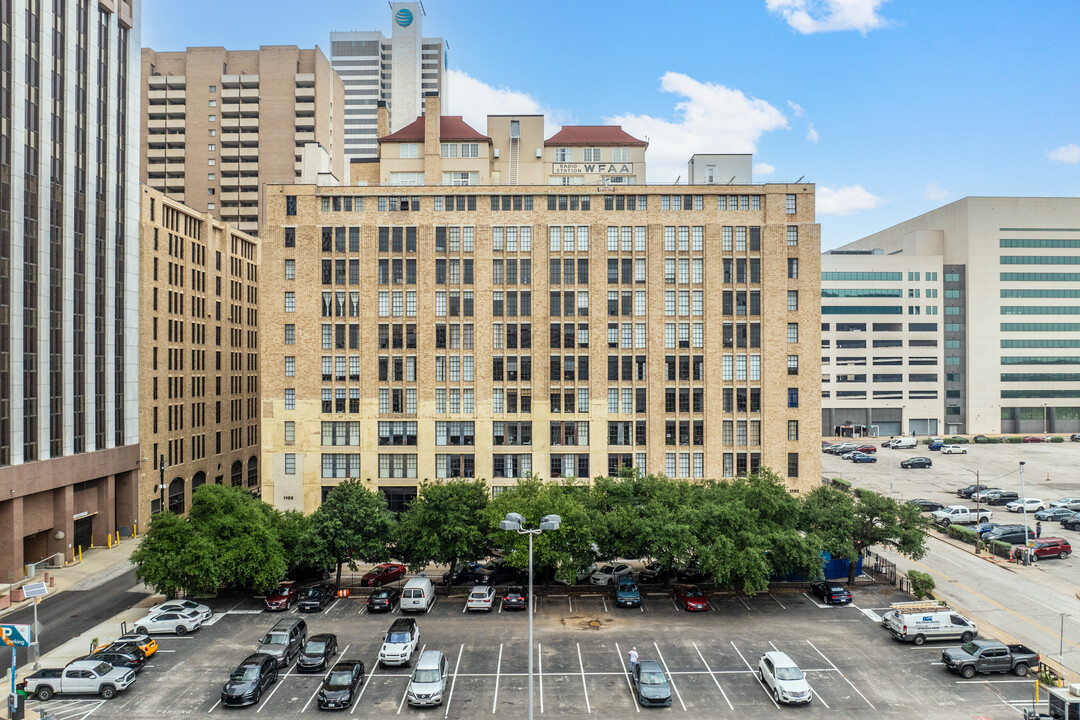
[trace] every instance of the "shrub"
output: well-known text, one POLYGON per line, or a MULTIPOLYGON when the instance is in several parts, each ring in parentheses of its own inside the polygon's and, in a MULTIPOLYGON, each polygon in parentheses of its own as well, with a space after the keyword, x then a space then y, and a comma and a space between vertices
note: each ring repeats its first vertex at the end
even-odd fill
POLYGON ((971 443, 969 439, 965 437, 956 436, 945 439, 944 443, 945 442, 949 444, 966 444, 971 443))
POLYGON ((832 478, 832 484, 836 486, 840 489, 845 491, 850 491, 851 487, 851 483, 841 478, 832 478))
POLYGON ((1053 436, 1049 438, 1049 442, 1056 443, 1060 443, 1064 442, 1064 438, 1060 436, 1053 436))
POLYGON ((1014 436, 1010 436, 1005 438, 1004 437, 1004 442, 1009 443, 1022 443, 1022 437, 1014 436))
POLYGON ((1002 438, 998 437, 989 437, 987 441, 991 444, 998 444, 1002 443, 1002 438))
POLYGON ((990 551, 996 556, 1004 558, 1009 558, 1012 548, 1010 544, 996 540, 990 542, 989 545, 990 551))
POLYGON ((924 445, 929 445, 931 441, 930 437, 919 441, 918 442, 919 444, 924 445))
POLYGON ((973 530, 966 527, 955 525, 950 525, 947 529, 947 536, 957 539, 969 544, 974 544, 977 538, 977 533, 973 530))
POLYGON ((907 573, 908 580, 910 581, 912 594, 917 598, 921 599, 926 598, 932 598, 935 586, 935 582, 933 578, 930 574, 921 572, 914 570, 909 570, 907 573))

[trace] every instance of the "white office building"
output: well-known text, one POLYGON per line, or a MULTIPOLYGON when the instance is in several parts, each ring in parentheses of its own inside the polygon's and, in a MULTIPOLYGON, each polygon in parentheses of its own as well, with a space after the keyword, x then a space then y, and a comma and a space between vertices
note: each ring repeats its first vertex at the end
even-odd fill
POLYGON ((390 2, 392 33, 388 39, 381 31, 331 32, 331 65, 343 80, 345 87, 345 131, 344 143, 347 166, 350 159, 377 157, 377 108, 379 101, 385 102, 389 111, 391 133, 407 126, 423 113, 424 94, 437 91, 445 108, 448 96, 444 74, 447 63, 447 47, 442 38, 424 38, 422 32, 423 6, 417 2, 390 2))

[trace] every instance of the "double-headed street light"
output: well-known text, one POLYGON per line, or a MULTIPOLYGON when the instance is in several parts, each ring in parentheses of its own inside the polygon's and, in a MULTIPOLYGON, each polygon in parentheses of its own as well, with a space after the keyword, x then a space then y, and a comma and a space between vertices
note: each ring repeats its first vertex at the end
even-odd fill
POLYGON ((525 518, 517 513, 508 513, 499 524, 500 529, 528 535, 528 602, 527 611, 529 616, 528 631, 529 656, 528 661, 528 719, 533 720, 534 687, 533 658, 534 651, 533 634, 533 537, 544 531, 558 530, 561 524, 561 517, 557 515, 548 515, 542 518, 538 528, 529 529, 524 527, 525 518))

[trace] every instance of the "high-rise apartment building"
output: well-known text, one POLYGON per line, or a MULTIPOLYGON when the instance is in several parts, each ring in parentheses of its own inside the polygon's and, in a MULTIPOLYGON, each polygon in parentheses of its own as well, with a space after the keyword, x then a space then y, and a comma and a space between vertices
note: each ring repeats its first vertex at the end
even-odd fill
POLYGON ((385 492, 393 508, 402 506, 425 478, 476 477, 487 479, 496 492, 532 471, 543 477, 592 477, 630 467, 684 478, 735 477, 769 465, 797 492, 819 481, 820 316, 818 310, 819 227, 814 221, 814 188, 811 184, 645 185, 644 144, 617 127, 565 127, 545 141, 542 117, 490 117, 486 135, 436 111, 438 98, 428 97, 430 115, 381 140, 382 161, 353 164, 353 177, 366 187, 267 186, 261 269, 275 286, 260 312, 263 495, 279 508, 312 511, 342 478, 358 478, 385 492))
POLYGON ((823 432, 832 435, 840 424, 879 425, 879 433, 1080 433, 1080 324, 1070 318, 1080 313, 1080 273, 1070 271, 1080 263, 1080 200, 1073 198, 968 197, 856 241, 822 257, 823 387, 823 432))
POLYGON ((139 0, 0 3, 0 331, 0 577, 23 578, 24 566, 53 555, 61 562, 121 527, 131 528, 135 515, 138 450, 138 158, 139 0))
POLYGON ((192 491, 204 483, 231 484, 259 493, 258 359, 258 298, 259 245, 256 239, 167 197, 158 191, 142 186, 140 228, 142 292, 139 316, 140 351, 140 437, 142 462, 139 475, 139 521, 145 526, 151 514, 163 508, 180 514, 190 508, 192 491))
POLYGON ((392 32, 388 39, 381 31, 331 32, 331 63, 345 84, 345 155, 349 158, 377 158, 377 102, 384 101, 389 109, 390 131, 395 132, 413 122, 424 110, 424 95, 433 92, 438 93, 444 104, 447 96, 446 78, 447 48, 442 38, 423 38, 422 33, 423 6, 417 2, 391 2, 392 32))
POLYGON ((304 153, 313 150, 323 154, 334 177, 344 179, 343 128, 344 87, 321 50, 286 46, 264 46, 252 51, 230 51, 220 47, 189 48, 178 52, 159 52, 146 48, 142 49, 142 148, 140 181, 199 212, 207 212, 248 235, 258 232, 260 184, 271 182, 298 182, 304 172, 304 153))

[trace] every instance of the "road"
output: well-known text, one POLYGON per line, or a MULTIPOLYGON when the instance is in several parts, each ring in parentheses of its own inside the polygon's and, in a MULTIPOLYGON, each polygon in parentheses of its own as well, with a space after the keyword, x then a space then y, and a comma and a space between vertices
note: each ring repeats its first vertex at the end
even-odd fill
MULTIPOLYGON (((45 598, 38 607, 38 621, 42 624, 41 643, 41 653, 48 652, 146 598, 148 593, 136 591, 135 568, 131 569, 113 578, 105 577, 98 579, 100 584, 90 583, 81 589, 68 590, 45 598)), ((3 622, 7 624, 32 624, 34 608, 28 607, 6 616, 3 622)), ((26 649, 20 649, 17 659, 20 666, 26 662, 26 649)))

